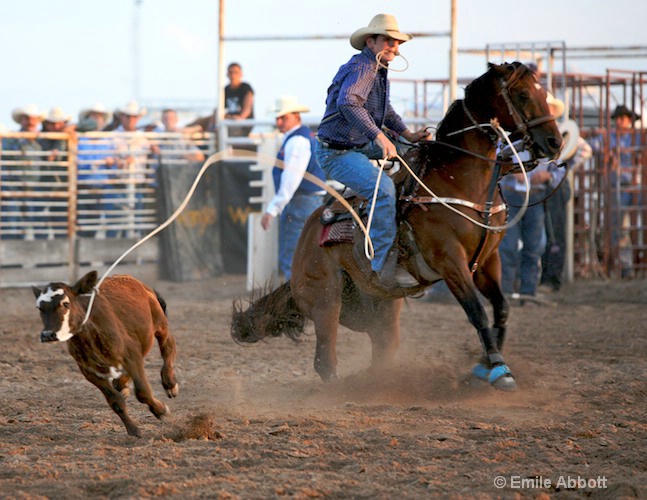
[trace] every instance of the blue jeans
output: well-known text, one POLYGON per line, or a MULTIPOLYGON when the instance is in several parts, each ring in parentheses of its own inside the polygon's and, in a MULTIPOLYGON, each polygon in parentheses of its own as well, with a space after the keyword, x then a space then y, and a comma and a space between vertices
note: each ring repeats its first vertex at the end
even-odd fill
POLYGON ((291 274, 292 258, 305 223, 308 218, 322 203, 323 197, 317 194, 295 194, 280 215, 279 224, 279 267, 286 280, 290 280, 291 274))
MULTIPOLYGON (((520 221, 508 229, 499 247, 502 270, 502 288, 504 293, 509 294, 515 292, 515 281, 519 281, 519 293, 526 295, 535 295, 539 277, 539 264, 546 245, 545 224, 545 215, 543 205, 539 204, 528 208, 520 221), (519 250, 519 242, 523 244, 519 250)), ((512 205, 521 205, 523 201, 523 193, 516 193, 512 194, 504 193, 506 200, 512 205)), ((508 220, 512 220, 520 210, 520 208, 510 206, 508 220)))
MULTIPOLYGON (((324 147, 318 140, 315 144, 315 152, 318 163, 329 177, 347 186, 354 191, 369 200, 369 208, 372 201, 379 171, 369 160, 382 158, 381 148, 374 142, 370 142, 365 147, 349 150, 337 150, 324 147)), ((374 271, 380 272, 384 265, 389 251, 394 244, 396 233, 396 190, 393 182, 384 172, 381 178, 369 235, 372 241, 375 255, 371 265, 374 271)))

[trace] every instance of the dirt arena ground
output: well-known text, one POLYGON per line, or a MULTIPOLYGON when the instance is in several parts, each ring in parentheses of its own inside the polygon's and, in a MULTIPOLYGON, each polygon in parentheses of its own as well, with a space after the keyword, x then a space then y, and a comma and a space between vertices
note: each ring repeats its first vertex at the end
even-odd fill
POLYGON ((228 335, 232 298, 245 294, 243 276, 224 276, 210 281, 181 284, 148 280, 168 301, 169 320, 178 345, 179 398, 168 401, 159 382, 160 354, 155 349, 146 366, 157 396, 165 399, 173 414, 160 423, 131 396, 128 408, 144 434, 144 439, 130 438, 97 389, 84 380, 64 345, 39 343, 40 322, 30 289, 0 289, 0 384, 3 401, 0 410, 0 498, 281 498, 414 498, 443 497, 616 498, 647 497, 647 281, 612 282, 580 281, 551 296, 556 305, 513 307, 506 358, 517 379, 520 391, 505 394, 469 379, 469 372, 480 351, 477 337, 458 304, 410 300, 403 315, 403 337, 397 367, 385 374, 370 371, 370 345, 366 336, 342 329, 338 345, 340 380, 324 385, 312 369, 315 335, 306 336, 298 345, 283 337, 248 347, 236 345, 228 335))

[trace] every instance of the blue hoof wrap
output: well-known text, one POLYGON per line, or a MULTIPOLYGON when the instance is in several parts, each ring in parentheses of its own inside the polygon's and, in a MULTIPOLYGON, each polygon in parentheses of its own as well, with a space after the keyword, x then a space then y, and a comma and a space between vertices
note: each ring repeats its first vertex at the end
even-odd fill
POLYGON ((505 365, 499 365, 491 369, 488 378, 488 382, 497 388, 504 390, 516 390, 516 386, 517 387, 512 374, 508 367, 505 365))
POLYGON ((487 367, 480 363, 478 363, 473 367, 472 371, 472 375, 477 378, 485 381, 489 381, 490 370, 487 367))

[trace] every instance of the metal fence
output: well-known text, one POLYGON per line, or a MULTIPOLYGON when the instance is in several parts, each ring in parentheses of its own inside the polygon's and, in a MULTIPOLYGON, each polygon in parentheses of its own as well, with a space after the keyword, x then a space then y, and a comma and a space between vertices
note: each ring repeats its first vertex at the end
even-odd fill
MULTIPOLYGON (((84 266, 107 268, 123 251, 158 224, 156 172, 161 164, 179 167, 198 161, 216 151, 216 135, 212 133, 196 134, 89 132, 74 134, 48 133, 2 133, 0 151, 0 286, 20 285, 61 279, 61 266, 66 266, 68 280, 76 279, 84 266)), ((644 278, 647 274, 647 204, 647 185, 647 129, 637 129, 638 146, 611 149, 609 128, 581 127, 582 136, 591 142, 595 136, 601 142, 594 155, 584 166, 573 173, 572 243, 569 256, 573 277, 622 277, 623 269, 631 268, 631 275, 644 278), (632 156, 631 183, 614 182, 616 159, 623 154, 632 156), (619 199, 631 201, 621 205, 619 199)), ((158 246, 153 243, 142 246, 130 255, 126 263, 157 262, 158 246)), ((232 145, 224 133, 219 139, 221 144, 232 145)))
MULTIPOLYGON (((47 281, 50 275, 61 278, 61 269, 51 270, 56 266, 67 265, 69 280, 78 275, 78 267, 87 264, 103 264, 118 257, 128 246, 129 240, 133 242, 157 226, 156 169, 162 164, 180 166, 202 160, 215 151, 215 135, 211 133, 186 135, 173 133, 116 132, 58 133, 37 133, 18 132, 1 134, 0 165, 0 286, 21 284, 28 280, 47 281)), ((157 252, 155 244, 133 254, 134 261, 155 261, 157 252)))

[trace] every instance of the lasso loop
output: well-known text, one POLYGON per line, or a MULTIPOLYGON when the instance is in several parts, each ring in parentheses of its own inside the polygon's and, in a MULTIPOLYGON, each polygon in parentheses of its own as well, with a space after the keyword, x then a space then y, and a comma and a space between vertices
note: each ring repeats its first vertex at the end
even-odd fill
MULTIPOLYGON (((389 66, 382 63, 382 57, 386 50, 378 52, 375 56, 376 62, 378 66, 394 72, 405 72, 409 67, 409 63, 407 59, 399 52, 395 54, 403 59, 405 63, 405 67, 401 69, 394 69, 389 66)), ((377 73, 377 67, 376 70, 377 73)))

